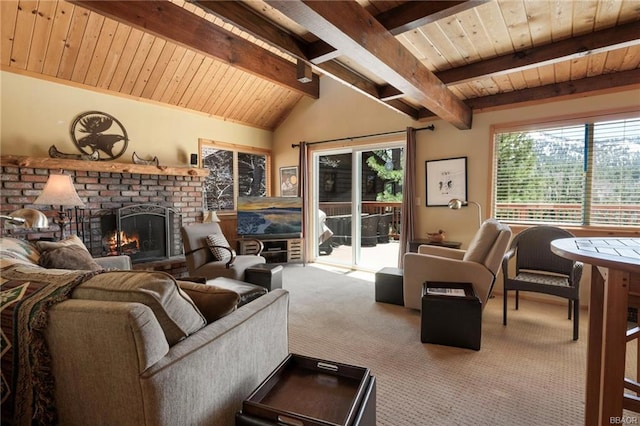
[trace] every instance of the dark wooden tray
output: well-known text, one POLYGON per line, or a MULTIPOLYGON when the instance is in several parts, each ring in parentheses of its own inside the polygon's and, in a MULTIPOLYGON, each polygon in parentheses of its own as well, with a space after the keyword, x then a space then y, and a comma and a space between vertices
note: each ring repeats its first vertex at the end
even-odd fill
POLYGON ((327 425, 349 425, 353 423, 371 377, 369 369, 312 358, 294 354, 290 354, 270 376, 243 402, 242 413, 282 424, 306 426, 327 425))

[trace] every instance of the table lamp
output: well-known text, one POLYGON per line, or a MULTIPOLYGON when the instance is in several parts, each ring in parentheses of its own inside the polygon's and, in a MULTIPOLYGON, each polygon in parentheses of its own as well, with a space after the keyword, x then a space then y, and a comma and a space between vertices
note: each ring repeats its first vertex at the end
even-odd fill
POLYGON ((14 228, 24 228, 28 229, 37 228, 47 228, 49 225, 48 218, 41 212, 37 210, 29 208, 25 208, 14 211, 8 215, 0 215, 0 219, 4 219, 7 227, 14 228))
POLYGON ((46 205, 59 206, 58 215, 54 220, 60 227, 60 239, 64 239, 64 229, 68 222, 64 207, 84 207, 84 204, 76 192, 71 176, 62 174, 51 174, 42 192, 33 203, 39 205, 46 205))
POLYGON ((448 204, 448 207, 455 210, 459 209, 463 206, 465 206, 469 204, 470 203, 476 205, 478 209, 478 215, 479 227, 481 226, 482 222, 482 217, 481 208, 480 204, 474 201, 465 201, 458 199, 451 199, 448 204))

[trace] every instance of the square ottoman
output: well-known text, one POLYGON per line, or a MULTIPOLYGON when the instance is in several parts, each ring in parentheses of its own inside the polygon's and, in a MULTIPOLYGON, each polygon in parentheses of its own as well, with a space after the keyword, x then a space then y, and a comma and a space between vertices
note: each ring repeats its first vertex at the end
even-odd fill
POLYGON ((375 273, 375 301, 378 302, 389 303, 404 306, 403 293, 403 270, 395 267, 386 267, 375 273))
POLYGON ((425 282, 423 288, 421 319, 421 342, 472 349, 480 351, 481 339, 482 309, 481 302, 475 293, 471 283, 431 282, 425 282))
POLYGON ((282 279, 283 265, 265 263, 256 265, 245 270, 245 281, 255 285, 258 285, 263 287, 270 291, 277 288, 282 288, 282 279))

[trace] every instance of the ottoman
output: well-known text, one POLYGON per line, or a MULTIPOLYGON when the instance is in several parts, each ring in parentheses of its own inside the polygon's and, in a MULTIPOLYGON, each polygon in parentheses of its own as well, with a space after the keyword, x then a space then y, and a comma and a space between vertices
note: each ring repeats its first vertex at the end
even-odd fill
POLYGON ((426 343, 432 343, 449 346, 480 350, 481 336, 482 307, 479 299, 476 295, 471 283, 427 282, 423 284, 421 318, 421 342, 426 343))
POLYGON ((375 301, 378 302, 389 303, 404 306, 403 293, 403 270, 395 267, 386 267, 375 273, 375 301))
POLYGON ((267 293, 267 289, 263 287, 232 279, 224 277, 217 277, 217 278, 206 280, 206 284, 230 290, 239 294, 240 300, 237 306, 239 307, 250 302, 267 293))
POLYGON ((282 276, 283 266, 281 265, 264 263, 256 265, 245 270, 245 280, 250 283, 263 287, 269 291, 278 288, 282 288, 282 276))

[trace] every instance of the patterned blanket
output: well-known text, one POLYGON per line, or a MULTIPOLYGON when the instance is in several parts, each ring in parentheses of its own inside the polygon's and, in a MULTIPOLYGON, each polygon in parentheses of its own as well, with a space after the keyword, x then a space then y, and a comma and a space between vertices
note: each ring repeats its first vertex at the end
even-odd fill
POLYGON ((48 317, 47 312, 51 306, 68 298, 75 287, 100 272, 56 270, 47 270, 21 265, 12 265, 0 270, 1 296, 1 332, 0 336, 1 350, 1 407, 2 424, 28 425, 33 424, 57 424, 56 418, 53 377, 51 373, 50 358, 44 335, 48 317))

